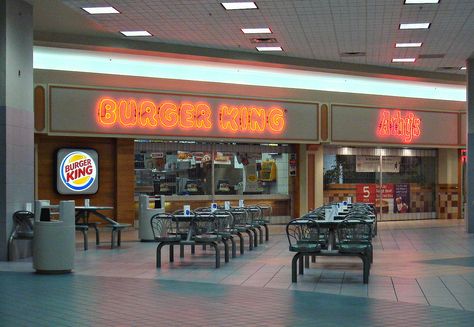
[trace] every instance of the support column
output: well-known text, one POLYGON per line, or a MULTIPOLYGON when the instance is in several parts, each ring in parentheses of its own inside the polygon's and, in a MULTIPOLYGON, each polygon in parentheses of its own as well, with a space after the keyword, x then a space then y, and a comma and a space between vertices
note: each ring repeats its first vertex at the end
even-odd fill
POLYGON ((0 2, 0 260, 6 260, 7 254, 7 241, 12 229, 12 213, 17 210, 23 209, 26 202, 33 202, 34 198, 34 136, 33 125, 34 119, 33 108, 33 6, 23 0, 6 0, 0 2))
POLYGON ((458 201, 461 201, 460 189, 458 189, 458 149, 438 149, 438 183, 436 192, 437 196, 436 200, 437 204, 437 218, 446 219, 455 219, 460 218, 460 214, 458 211, 458 201))
POLYGON ((465 214, 465 218, 466 228, 468 233, 474 233, 474 52, 467 61, 467 134, 467 178, 466 182, 467 190, 467 214, 465 214))
POLYGON ((316 208, 320 207, 324 205, 324 146, 320 145, 315 153, 315 206, 316 208))
POLYGON ((297 168, 299 183, 299 195, 300 193, 299 202, 299 212, 296 213, 295 218, 300 217, 304 214, 308 212, 307 193, 308 184, 307 181, 307 158, 306 143, 297 145, 299 149, 298 154, 298 170, 297 168))

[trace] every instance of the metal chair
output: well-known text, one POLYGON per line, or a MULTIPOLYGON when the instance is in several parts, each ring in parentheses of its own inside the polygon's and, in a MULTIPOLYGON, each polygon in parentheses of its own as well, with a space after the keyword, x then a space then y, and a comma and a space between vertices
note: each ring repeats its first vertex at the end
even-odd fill
MULTIPOLYGON (((230 212, 234 215, 234 227, 236 233, 246 233, 249 239, 249 251, 253 250, 254 246, 256 243, 257 233, 254 227, 252 226, 248 211, 243 208, 231 208, 230 212)), ((243 248, 241 245, 241 252, 243 255, 243 248)))
POLYGON ((12 260, 11 259, 11 249, 14 240, 33 240, 33 234, 34 226, 33 224, 35 216, 33 212, 22 210, 21 211, 17 211, 13 213, 13 220, 14 226, 8 242, 7 257, 8 261, 12 260))
POLYGON ((179 231, 179 226, 176 220, 173 215, 164 213, 160 213, 153 216, 150 220, 152 230, 155 242, 158 242, 156 253, 156 267, 159 268, 161 267, 161 250, 164 245, 169 245, 169 258, 170 262, 174 262, 174 245, 179 245, 182 238, 179 231))
POLYGON ((344 220, 338 224, 337 229, 338 242, 337 247, 340 253, 344 254, 344 253, 357 255, 363 260, 364 283, 368 283, 368 278, 370 269, 370 265, 373 259, 373 250, 371 242, 372 234, 372 229, 371 224, 362 219, 352 218, 344 220))
POLYGON ((297 282, 297 263, 299 260, 299 274, 303 274, 304 270, 303 263, 304 258, 321 252, 321 246, 319 242, 319 225, 314 219, 294 219, 289 222, 286 227, 286 232, 289 245, 289 251, 296 252, 292 260, 292 282, 297 282))
MULTIPOLYGON (((216 268, 220 268, 220 250, 218 245, 219 241, 224 243, 225 251, 225 262, 229 262, 228 249, 228 245, 217 232, 219 228, 218 225, 218 219, 214 213, 202 213, 204 214, 197 213, 193 218, 191 222, 191 227, 193 230, 193 234, 192 241, 196 244, 202 244, 209 245, 213 247, 215 251, 215 264, 216 268)), ((189 241, 186 242, 189 244, 189 241)))

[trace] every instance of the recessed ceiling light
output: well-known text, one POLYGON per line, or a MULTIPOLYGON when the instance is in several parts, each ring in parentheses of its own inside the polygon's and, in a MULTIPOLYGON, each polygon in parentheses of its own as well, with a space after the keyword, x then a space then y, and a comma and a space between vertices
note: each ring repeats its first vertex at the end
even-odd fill
POLYGON ((227 10, 235 10, 254 9, 258 9, 257 4, 256 6, 255 2, 247 1, 245 2, 222 2, 221 5, 227 10))
POLYGON ((392 61, 394 63, 412 63, 416 61, 416 58, 393 58, 392 61))
POLYGON ((109 7, 111 6, 107 7, 83 7, 82 9, 90 14, 112 14, 121 13, 113 7, 109 7))
POLYGON ((464 70, 468 69, 464 66, 460 68, 460 70, 464 70))
POLYGON ((420 47, 422 46, 422 42, 411 42, 409 43, 396 43, 395 46, 397 48, 407 48, 416 47, 420 47))
POLYGON ((153 35, 148 32, 149 31, 120 31, 124 36, 131 37, 151 36, 153 35))
POLYGON ((401 30, 408 29, 427 29, 430 27, 430 23, 403 23, 399 25, 399 29, 401 30))
POLYGON ((241 31, 245 34, 271 34, 272 32, 270 29, 270 28, 265 27, 267 28, 242 28, 241 31))
POLYGON ((265 47, 263 46, 261 47, 257 47, 255 48, 259 51, 283 51, 283 49, 279 46, 269 46, 265 47))
POLYGON ((435 4, 439 3, 440 0, 405 0, 404 4, 435 4))

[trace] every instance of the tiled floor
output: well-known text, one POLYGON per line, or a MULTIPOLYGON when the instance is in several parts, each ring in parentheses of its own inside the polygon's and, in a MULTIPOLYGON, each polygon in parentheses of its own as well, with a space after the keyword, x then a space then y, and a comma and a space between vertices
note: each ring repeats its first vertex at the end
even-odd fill
POLYGON ((31 262, 27 260, 0 264, 0 321, 5 316, 6 325, 36 326, 39 318, 46 325, 90 325, 159 326, 182 325, 192 317, 191 325, 221 326, 231 317, 235 317, 232 324, 285 326, 302 325, 314 325, 317 320, 321 326, 367 325, 382 326, 402 325, 407 326, 472 326, 474 319, 474 236, 464 232, 463 221, 382 222, 374 244, 374 261, 368 286, 363 284, 360 259, 354 258, 319 258, 294 285, 290 281, 290 256, 282 227, 272 226, 271 241, 230 261, 219 269, 213 268, 213 253, 199 248, 193 257, 186 248, 185 258, 180 259, 176 250, 174 263, 168 263, 167 249, 163 248, 162 269, 155 269, 155 244, 135 242, 136 234, 132 231, 126 236, 121 248, 111 250, 108 243, 97 247, 91 243, 86 253, 78 242, 74 274, 63 276, 39 276, 32 274, 31 262), (21 315, 22 310, 32 311, 28 318, 21 315), (69 309, 72 315, 65 315, 64 311, 69 309))

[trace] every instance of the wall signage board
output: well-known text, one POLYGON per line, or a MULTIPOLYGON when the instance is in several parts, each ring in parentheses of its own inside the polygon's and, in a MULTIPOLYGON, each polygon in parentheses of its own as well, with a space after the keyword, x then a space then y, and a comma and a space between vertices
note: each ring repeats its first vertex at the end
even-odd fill
POLYGON ((438 145, 455 146, 459 144, 458 135, 458 113, 426 111, 404 110, 337 105, 332 105, 331 110, 331 120, 332 142, 339 142, 367 143, 380 144, 398 144, 405 145, 409 144, 418 145, 438 145))
MULTIPOLYGON (((356 172, 380 172, 380 156, 372 156, 356 155, 356 172)), ((400 170, 401 157, 393 156, 382 156, 382 168, 384 173, 398 173, 400 170)))
POLYGON ((311 103, 302 103, 248 99, 238 99, 222 97, 213 97, 145 92, 54 86, 50 86, 50 131, 60 133, 118 134, 135 135, 215 138, 241 138, 265 140, 291 140, 318 141, 318 105, 311 103))
POLYGON ((463 113, 461 114, 460 115, 460 144, 462 145, 466 145, 467 135, 467 114, 463 113))
POLYGON ((57 173, 57 192, 64 195, 74 195, 95 194, 98 190, 99 170, 98 153, 92 149, 85 149, 64 148, 57 150, 57 163, 56 167, 57 173))

